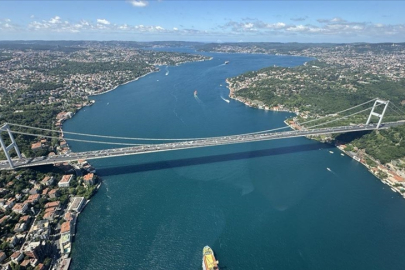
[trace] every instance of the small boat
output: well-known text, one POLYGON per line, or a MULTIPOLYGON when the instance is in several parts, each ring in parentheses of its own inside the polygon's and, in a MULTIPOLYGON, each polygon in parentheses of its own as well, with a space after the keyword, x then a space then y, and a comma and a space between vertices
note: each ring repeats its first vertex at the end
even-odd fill
POLYGON ((225 61, 224 63, 225 65, 229 64, 229 61, 225 61))
POLYGON ((326 169, 329 171, 331 171, 331 169, 327 167, 326 169))
POLYGON ((334 152, 333 151, 329 151, 329 153, 333 154, 334 152))
POLYGON ((342 154, 341 152, 341 156, 344 156, 343 152, 342 154))
POLYGON ((205 246, 203 249, 203 253, 202 266, 203 270, 217 270, 219 269, 218 265, 218 261, 215 258, 213 250, 208 246, 205 246))
POLYGON ((194 91, 194 96, 198 95, 197 94, 197 90, 194 91))

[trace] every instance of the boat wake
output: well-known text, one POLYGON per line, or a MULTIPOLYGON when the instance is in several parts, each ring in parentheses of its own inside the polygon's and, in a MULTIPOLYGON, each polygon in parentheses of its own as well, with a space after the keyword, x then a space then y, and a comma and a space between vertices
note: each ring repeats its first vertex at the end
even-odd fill
POLYGON ((197 102, 201 104, 202 102, 195 93, 194 97, 197 102))
POLYGON ((185 123, 181 117, 179 117, 175 109, 173 109, 173 113, 175 114, 176 118, 178 118, 184 125, 185 123))
POLYGON ((230 103, 230 100, 226 99, 221 96, 221 99, 228 103, 230 103))
POLYGON ((335 172, 328 167, 326 169, 334 175, 339 178, 340 178, 335 172))

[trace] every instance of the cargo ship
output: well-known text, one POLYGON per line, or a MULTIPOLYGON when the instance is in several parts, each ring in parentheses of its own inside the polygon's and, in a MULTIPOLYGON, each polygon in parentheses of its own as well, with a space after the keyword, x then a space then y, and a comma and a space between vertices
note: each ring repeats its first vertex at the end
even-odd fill
POLYGON ((213 250, 208 246, 205 246, 203 249, 202 270, 219 270, 218 263, 218 262, 215 258, 213 250))

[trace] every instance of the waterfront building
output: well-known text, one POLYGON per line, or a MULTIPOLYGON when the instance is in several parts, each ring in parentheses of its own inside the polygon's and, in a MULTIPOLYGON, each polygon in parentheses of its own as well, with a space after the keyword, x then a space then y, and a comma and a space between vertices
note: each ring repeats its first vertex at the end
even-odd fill
POLYGON ((95 177, 96 178, 94 174, 95 173, 90 173, 86 174, 83 178, 84 183, 89 186, 92 185, 94 185, 95 181, 95 177))
POLYGON ((85 198, 83 197, 73 197, 71 200, 71 201, 68 206, 68 211, 80 212, 81 208, 84 206, 85 202, 85 198))
POLYGON ((60 238, 60 248, 62 253, 65 254, 69 254, 71 250, 71 244, 72 226, 71 221, 67 221, 63 223, 62 223, 61 227, 60 238))

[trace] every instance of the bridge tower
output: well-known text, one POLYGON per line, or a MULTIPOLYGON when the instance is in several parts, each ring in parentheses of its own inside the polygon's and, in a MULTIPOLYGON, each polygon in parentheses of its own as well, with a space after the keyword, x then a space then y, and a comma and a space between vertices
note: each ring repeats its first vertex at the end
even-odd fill
POLYGON ((8 124, 7 123, 0 127, 0 143, 2 148, 9 163, 10 167, 10 168, 14 168, 14 165, 11 158, 9 154, 9 152, 13 147, 16 152, 19 158, 21 159, 22 157, 18 147, 12 134, 10 128, 8 124), (1 135, 3 132, 7 132, 9 137, 11 140, 11 144, 8 146, 6 146, 1 136, 1 135))
POLYGON ((374 103, 374 104, 371 111, 367 121, 366 124, 368 125, 370 122, 372 116, 377 116, 379 119, 377 126, 377 130, 378 129, 382 121, 384 115, 389 104, 389 101, 381 100, 382 99, 377 99, 374 103), (385 104, 384 108, 381 114, 374 112, 374 109, 378 106, 382 104, 385 104))

